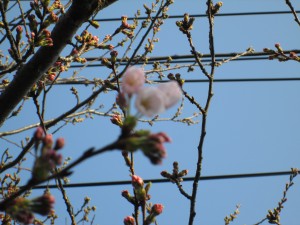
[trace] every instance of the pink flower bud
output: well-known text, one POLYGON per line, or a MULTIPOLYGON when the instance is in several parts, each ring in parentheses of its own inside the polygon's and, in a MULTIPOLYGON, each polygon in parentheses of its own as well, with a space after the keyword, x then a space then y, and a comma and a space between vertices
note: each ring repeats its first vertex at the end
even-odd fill
POLYGON ((17 33, 22 33, 23 31, 23 30, 22 26, 18 25, 16 29, 17 33))
POLYGON ((122 116, 118 114, 116 114, 112 116, 110 120, 111 120, 112 123, 120 127, 122 127, 123 123, 122 118, 122 116))
POLYGON ((111 57, 117 57, 118 55, 118 51, 114 51, 116 50, 110 52, 111 57))
POLYGON ((58 150, 63 148, 65 144, 65 142, 64 138, 58 138, 56 141, 56 143, 54 149, 54 150, 58 150))
POLYGON ((5 210, 6 212, 7 213, 14 218, 14 219, 23 224, 32 224, 34 219, 33 213, 32 212, 30 208, 30 201, 22 197, 18 197, 20 198, 15 199, 10 203, 7 206, 5 210))
POLYGON ((151 212, 152 212, 156 215, 158 215, 162 213, 164 206, 161 204, 154 204, 152 207, 151 212))
POLYGON ((44 216, 48 215, 52 210, 53 206, 53 205, 55 202, 55 197, 49 194, 44 194, 44 195, 32 200, 31 209, 34 212, 44 216))
POLYGON ((171 142, 171 139, 165 133, 161 132, 160 133, 152 134, 149 135, 146 139, 142 146, 140 147, 144 154, 144 155, 148 157, 153 164, 160 164, 163 158, 165 158, 167 154, 166 155, 166 150, 163 144, 166 142, 171 142))
POLYGON ((135 221, 133 217, 129 216, 128 216, 124 218, 124 225, 135 225, 135 221))
POLYGON ((44 145, 48 147, 51 147, 53 143, 53 141, 52 134, 48 134, 44 137, 43 141, 44 145))
POLYGON ((37 140, 42 140, 43 138, 44 132, 43 128, 39 126, 36 130, 34 134, 34 138, 37 140))
POLYGON ((132 178, 132 184, 134 188, 142 187, 144 186, 144 182, 142 178, 136 175, 133 175, 132 178))
POLYGON ((122 192, 122 196, 125 197, 129 197, 130 195, 128 190, 123 190, 122 192))
POLYGON ((56 76, 55 73, 52 73, 47 75, 48 80, 53 81, 54 81, 56 76))

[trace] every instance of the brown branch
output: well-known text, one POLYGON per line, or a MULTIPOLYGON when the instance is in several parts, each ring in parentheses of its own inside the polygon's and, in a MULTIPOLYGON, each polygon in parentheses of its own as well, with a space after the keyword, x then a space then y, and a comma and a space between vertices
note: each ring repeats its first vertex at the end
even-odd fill
POLYGON ((72 5, 66 13, 62 15, 59 21, 53 29, 51 37, 53 41, 53 47, 41 47, 28 63, 18 70, 14 79, 0 97, 0 126, 2 126, 5 120, 11 112, 23 98, 38 79, 40 79, 47 70, 57 59, 59 55, 64 48, 84 22, 86 22, 90 16, 94 13, 95 9, 100 10, 117 1, 118 0, 105 0, 101 1, 95 0, 88 1, 84 0, 74 0, 72 5))
POLYGON ((13 56, 14 54, 14 58, 18 63, 20 60, 20 55, 17 47, 16 42, 9 27, 6 17, 6 14, 3 3, 4 2, 0 1, 0 10, 2 18, 2 19, 7 36, 8 40, 9 40, 12 52, 13 56))
POLYGON ((293 7, 290 1, 291 0, 285 0, 287 5, 288 5, 291 10, 292 14, 294 15, 294 19, 299 26, 300 26, 300 22, 296 12, 293 7))
MULTIPOLYGON (((56 180, 57 180, 59 189, 62 194, 65 204, 67 208, 67 211, 71 219, 72 223, 72 225, 76 225, 75 217, 73 212, 73 208, 68 197, 66 192, 64 188, 62 183, 61 178, 58 177, 56 180)), ((55 170, 57 174, 59 172, 56 168, 55 170)))
MULTIPOLYGON (((209 41, 210 53, 212 62, 211 67, 211 74, 209 74, 204 70, 201 68, 201 64, 198 63, 203 72, 208 79, 209 80, 209 84, 206 103, 202 117, 202 124, 200 138, 198 148, 198 157, 196 167, 196 171, 193 183, 192 193, 190 202, 190 206, 189 225, 193 225, 194 219, 196 215, 195 207, 196 205, 196 200, 198 189, 198 184, 201 174, 202 169, 203 151, 204 142, 206 134, 207 115, 211 100, 213 96, 213 82, 215 63, 214 39, 213 36, 213 22, 214 24, 213 17, 214 19, 212 12, 212 0, 207 0, 207 11, 209 23, 209 41)), ((194 54, 196 54, 195 56, 197 56, 195 49, 194 51, 193 49, 194 54)), ((192 43, 190 40, 190 44, 192 47, 191 43, 192 43)), ((196 59, 197 60, 198 56, 196 59)))
POLYGON ((32 137, 31 139, 23 149, 22 151, 13 161, 6 164, 2 167, 0 169, 0 174, 6 170, 13 167, 14 166, 21 160, 30 149, 33 145, 34 144, 34 140, 32 137))

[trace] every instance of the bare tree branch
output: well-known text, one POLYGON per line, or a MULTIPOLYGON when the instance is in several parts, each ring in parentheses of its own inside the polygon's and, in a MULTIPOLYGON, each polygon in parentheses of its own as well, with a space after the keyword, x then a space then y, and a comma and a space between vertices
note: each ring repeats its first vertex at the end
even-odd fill
POLYGON ((33 85, 47 70, 57 59, 60 53, 71 39, 75 33, 88 18, 97 10, 101 10, 104 8, 117 1, 118 0, 104 0, 100 1, 96 0, 87 1, 83 0, 74 0, 73 4, 67 12, 62 16, 57 24, 53 29, 51 37, 53 41, 53 47, 41 47, 31 59, 28 63, 21 67, 17 72, 13 81, 2 94, 0 97, 0 126, 2 126, 5 120, 12 111, 27 93, 33 85))
POLYGON ((290 0, 286 0, 286 4, 288 5, 291 10, 292 14, 294 15, 294 19, 299 26, 300 26, 300 22, 296 12, 294 9, 294 8, 291 3, 290 0))

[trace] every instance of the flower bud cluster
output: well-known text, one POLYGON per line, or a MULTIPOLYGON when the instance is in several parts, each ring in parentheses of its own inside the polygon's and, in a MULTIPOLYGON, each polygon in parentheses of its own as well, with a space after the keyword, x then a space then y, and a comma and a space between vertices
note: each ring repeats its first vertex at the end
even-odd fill
POLYGON ((179 169, 178 162, 174 162, 173 165, 173 173, 171 174, 166 171, 162 171, 161 173, 161 177, 162 176, 168 179, 173 183, 179 183, 183 181, 183 177, 187 175, 188 174, 188 170, 186 170, 186 169, 179 172, 179 169))
MULTIPOLYGON (((64 10, 64 7, 60 0, 54 0, 53 4, 49 7, 48 6, 48 11, 51 12, 57 9, 58 10, 60 10, 63 14, 64 10)), ((49 0, 45 0, 47 1, 49 0)))
POLYGON ((151 182, 144 186, 144 182, 142 178, 136 175, 132 175, 132 184, 134 191, 134 196, 131 196, 128 190, 123 190, 122 192, 122 196, 130 202, 131 204, 139 206, 143 204, 148 200, 150 199, 150 195, 148 195, 149 190, 151 186, 151 182))
MULTIPOLYGON (((126 199, 132 204, 136 207, 142 206, 142 207, 146 205, 146 201, 150 200, 150 196, 148 193, 150 189, 151 185, 151 182, 144 186, 144 182, 142 178, 136 175, 132 175, 132 184, 134 191, 134 196, 131 196, 127 189, 123 191, 122 192, 122 196, 126 199)), ((156 217, 157 216, 161 214, 163 210, 163 205, 159 204, 155 204, 150 208, 148 210, 149 214, 145 219, 144 223, 142 224, 150 224, 154 222, 156 217)), ((136 220, 132 217, 128 216, 124 218, 124 225, 134 225, 136 220)))
POLYGON ((43 28, 45 28, 51 25, 52 24, 57 23, 59 19, 59 18, 53 11, 51 12, 50 12, 46 19, 44 21, 42 25, 43 28))
POLYGON ((284 62, 290 60, 294 60, 300 62, 300 57, 295 53, 297 52, 290 52, 289 55, 285 54, 285 53, 280 43, 277 43, 274 45, 277 51, 268 48, 264 48, 263 51, 264 52, 269 54, 269 60, 273 60, 276 59, 280 62, 284 62))
POLYGON ((155 222, 155 220, 156 216, 160 215, 163 211, 164 206, 161 204, 154 204, 151 209, 150 212, 150 213, 147 217, 144 223, 146 225, 148 225, 155 222))
POLYGON ((33 179, 40 180, 46 179, 48 175, 49 172, 55 168, 55 166, 60 165, 62 162, 62 155, 57 152, 59 150, 63 148, 65 143, 63 138, 58 138, 54 144, 54 142, 51 134, 48 134, 44 135, 44 132, 42 127, 38 127, 34 134, 35 146, 36 151, 38 154, 35 161, 33 169, 33 174, 32 172, 33 179), (39 148, 40 143, 41 144, 41 148, 39 148))
MULTIPOLYGON (((146 157, 154 164, 161 164, 163 158, 165 158, 167 154, 164 145, 165 142, 171 142, 171 141, 170 137, 166 134, 162 132, 156 133, 153 134, 146 130, 139 130, 137 131, 132 133, 128 135, 119 141, 120 147, 121 148, 125 149, 127 151, 133 152, 139 149, 143 152, 146 157)), ((124 124, 122 128, 126 127, 124 124)))
POLYGON ((51 32, 49 30, 45 29, 42 30, 42 31, 35 42, 35 46, 53 46, 53 41, 51 37, 51 32))
MULTIPOLYGON (((223 4, 222 2, 217 2, 214 6, 212 2, 210 6, 211 14, 213 16, 218 13, 223 4)), ((208 15, 208 12, 207 13, 208 15)))
POLYGON ((80 34, 82 35, 79 35, 75 36, 75 38, 79 43, 84 44, 88 47, 88 46, 92 46, 96 47, 98 46, 99 38, 96 36, 94 36, 86 30, 85 30, 80 34))
POLYGON ((122 33, 128 37, 128 38, 132 39, 134 36, 134 31, 137 25, 137 21, 135 19, 133 24, 128 24, 128 17, 126 16, 122 16, 121 18, 121 22, 122 21, 120 26, 116 29, 112 36, 113 36, 121 32, 122 33))
POLYGON ((193 23, 195 19, 196 18, 190 17, 189 18, 189 14, 185 13, 184 15, 184 19, 181 21, 176 21, 176 25, 180 28, 178 29, 185 34, 186 34, 191 30, 193 29, 193 23))
POLYGON ((26 224, 32 224, 34 219, 34 217, 33 213, 37 213, 44 216, 48 215, 52 211, 55 201, 54 197, 50 194, 49 193, 45 193, 45 194, 37 198, 30 200, 27 199, 23 197, 20 197, 15 199, 7 205, 6 210, 5 208, 6 213, 7 213, 21 223, 26 224))

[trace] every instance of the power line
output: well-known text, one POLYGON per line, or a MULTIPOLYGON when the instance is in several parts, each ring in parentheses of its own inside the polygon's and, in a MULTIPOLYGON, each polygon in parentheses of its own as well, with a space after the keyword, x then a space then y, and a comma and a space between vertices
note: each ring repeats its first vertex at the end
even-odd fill
MULTIPOLYGON (((195 63, 194 56, 195 55, 190 54, 184 54, 186 55, 181 55, 159 56, 149 57, 146 59, 141 59, 139 63, 136 64, 144 64, 144 61, 147 60, 147 62, 154 62, 165 63, 167 62, 171 64, 195 63), (171 61, 169 60, 172 59, 171 61)), ((215 54, 216 60, 218 62, 223 62, 225 58, 230 59, 228 58, 235 57, 239 55, 240 55, 240 58, 238 58, 231 61, 241 61, 260 60, 264 60, 269 59, 268 56, 273 54, 272 53, 264 52, 259 52, 247 53, 246 55, 242 55, 243 53, 239 52, 241 53, 219 53, 215 54)), ((79 64, 71 65, 70 68, 94 67, 100 67, 105 65, 99 64, 84 64, 86 65, 79 64)), ((211 62, 211 55, 209 54, 201 54, 202 63, 211 62)), ((101 61, 102 57, 87 57, 85 58, 88 62, 92 62, 101 61)), ((294 52, 298 55, 300 53, 300 49, 294 49, 290 50, 287 50, 283 51, 283 54, 289 54, 290 52, 294 52)), ((119 65, 125 65, 128 63, 122 59, 118 58, 117 61, 118 63, 119 61, 119 65)), ((137 56, 135 60, 140 59, 137 56)))
MULTIPOLYGON (((214 83, 225 83, 244 82, 274 82, 293 81, 300 81, 300 77, 279 77, 277 78, 234 78, 218 79, 214 79, 214 83)), ((63 79, 61 80, 57 80, 55 84, 56 85, 86 85, 95 84, 95 81, 91 80, 80 80, 76 81, 72 80, 67 80, 63 79)), ((203 79, 202 79, 187 79, 183 81, 186 83, 206 83, 210 81, 203 79)), ((162 82, 166 82, 170 80, 155 80, 153 81, 158 83, 162 82)))
MULTIPOLYGON (((172 60, 185 59, 194 59, 194 55, 192 54, 186 54, 182 55, 174 54, 176 55, 165 56, 161 56, 147 57, 147 61, 160 61, 167 60, 170 58, 172 58, 172 60)), ((238 55, 242 55, 244 53, 242 52, 234 52, 230 53, 216 53, 215 56, 217 58, 225 58, 234 57, 238 55)), ((268 56, 272 53, 265 52, 261 51, 263 52, 256 52, 248 53, 240 57, 251 57, 264 56, 268 56)), ((89 61, 101 61, 102 58, 96 57, 86 57, 86 60, 89 61)), ((300 49, 290 49, 292 50, 287 50, 283 51, 284 54, 288 54, 291 52, 300 53, 300 49)), ((211 58, 211 55, 209 54, 201 54, 200 57, 203 58, 211 58)), ((117 61, 120 61, 122 59, 117 59, 117 61)))
MULTIPOLYGON (((270 177, 279 176, 291 175, 293 173, 290 171, 280 171, 278 172, 268 172, 256 173, 238 174, 224 175, 206 176, 202 176, 199 180, 205 181, 214 180, 235 179, 246 178, 270 177)), ((109 186, 126 185, 130 185, 132 181, 128 180, 125 180, 127 181, 118 181, 96 182, 78 183, 70 184, 66 184, 65 183, 64 188, 68 188, 89 187, 109 186)), ((155 183, 167 183, 171 182, 167 179, 148 179, 143 181, 146 183, 150 182, 155 183)), ((32 188, 34 189, 56 188, 57 188, 57 185, 42 185, 38 186, 32 188)), ((192 181, 195 179, 192 177, 187 177, 182 180, 186 181, 192 181)))
MULTIPOLYGON (((261 60, 266 60, 269 58, 267 57, 242 57, 244 58, 239 58, 231 61, 244 61, 261 60)), ((103 67, 104 65, 98 63, 98 64, 84 64, 71 65, 70 68, 75 68, 90 67, 103 67)), ((172 64, 182 64, 195 63, 195 60, 174 60, 168 63, 172 64)), ((211 60, 209 59, 203 59, 205 60, 201 60, 201 62, 206 63, 211 62, 211 60)), ((117 65, 122 66, 124 66, 128 63, 126 62, 121 62, 117 65)), ((144 61, 141 61, 135 64, 136 65, 143 65, 144 63, 144 61)), ((216 62, 222 62, 222 60, 221 59, 217 59, 216 62)), ((166 63, 166 61, 164 62, 157 61, 155 62, 166 63)))
MULTIPOLYGON (((218 82, 222 83, 225 82, 229 83, 236 82, 269 82, 280 81, 278 82, 287 81, 300 81, 300 77, 288 77, 284 78, 238 78, 220 79, 214 79, 214 83, 218 82)), ((209 81, 207 80, 200 79, 197 79, 193 80, 185 80, 185 82, 190 83, 205 83, 209 81)))
MULTIPOLYGON (((249 16, 268 15, 273 15, 288 14, 292 14, 291 11, 263 11, 261 12, 250 12, 232 13, 219 13, 214 16, 217 17, 236 16, 249 16)), ((107 18, 103 19, 95 19, 96 21, 101 22, 106 22, 119 21, 122 19, 120 18, 107 18)), ((207 17, 207 15, 205 14, 191 14, 190 17, 199 18, 203 17, 207 17)), ((182 19, 183 17, 183 15, 171 15, 167 18, 174 19, 182 19)), ((143 20, 147 19, 147 17, 139 17, 138 20, 143 20)), ((129 20, 137 19, 135 17, 128 17, 128 21, 129 20)))

